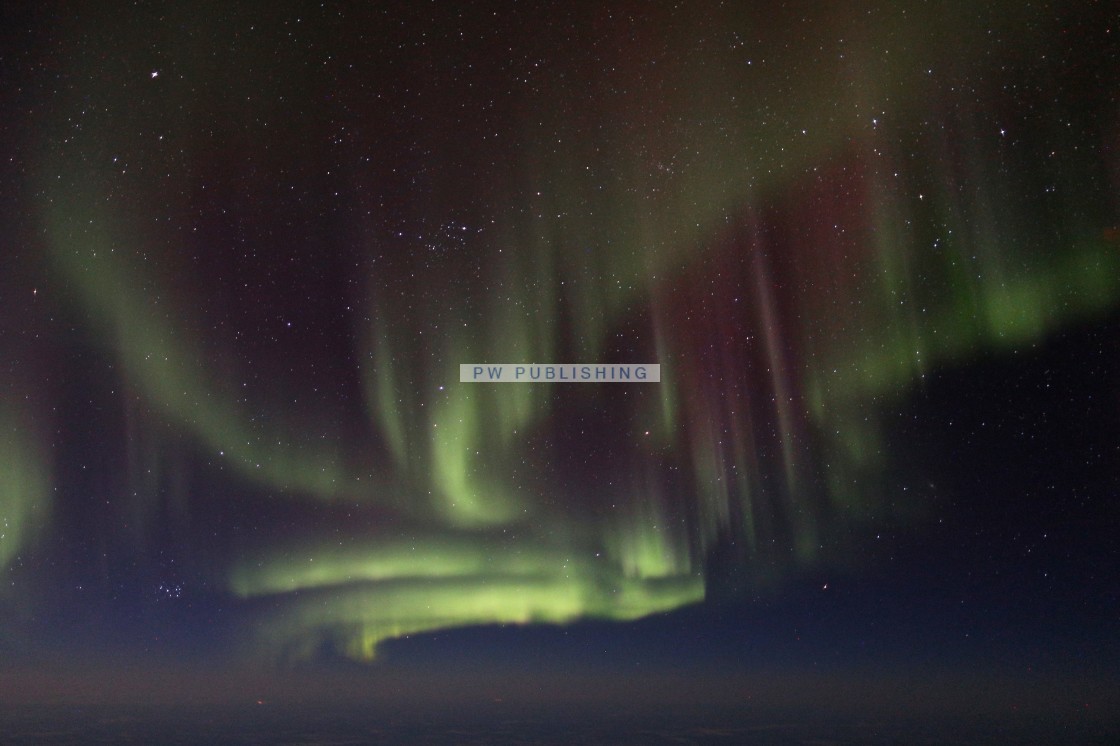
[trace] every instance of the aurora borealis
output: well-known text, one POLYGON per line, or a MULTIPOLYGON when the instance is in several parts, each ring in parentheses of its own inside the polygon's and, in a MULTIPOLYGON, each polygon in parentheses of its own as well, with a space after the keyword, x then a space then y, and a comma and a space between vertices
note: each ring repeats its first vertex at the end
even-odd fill
MULTIPOLYGON (((606 637, 679 618, 717 650, 726 618, 776 607, 766 629, 796 629, 800 593, 846 593, 882 609, 907 596, 874 584, 945 564, 943 597, 1020 598, 1010 584, 981 592, 972 573, 1020 577, 1039 554, 1056 560, 1036 582, 1065 589, 1017 618, 1033 620, 1080 587, 1090 599, 1066 627, 1098 641, 1117 625, 1116 602, 1074 556, 1117 559, 1100 534, 1115 522, 1120 456, 1115 399, 1120 298, 1120 25, 1106 4, 940 3, 432 3, 189 3, 17 8, 6 23, 0 354, 0 651, 29 666, 39 657, 100 648, 284 671, 310 664, 380 667, 386 646, 493 628, 495 658, 510 627, 606 637), (660 364, 660 383, 460 383, 460 364, 660 364), (1045 533, 1067 542, 1023 560, 1045 533), (1008 403, 977 423, 970 416, 1004 394, 1008 403), (1089 424, 1075 438, 1058 435, 1073 416, 1089 424)), ((1030 651, 1058 649, 1044 634, 1030 651)), ((753 634, 746 620, 727 639, 753 634)))

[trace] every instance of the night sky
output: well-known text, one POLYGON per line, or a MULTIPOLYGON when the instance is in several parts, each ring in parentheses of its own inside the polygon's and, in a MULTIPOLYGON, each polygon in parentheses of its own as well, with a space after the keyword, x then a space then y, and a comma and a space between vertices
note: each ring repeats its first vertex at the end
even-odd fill
POLYGON ((361 704, 367 694, 443 712, 448 702, 718 703, 741 715, 757 703, 796 711, 979 712, 1010 721, 1044 712, 1070 728, 1112 727, 1120 662, 1120 15, 1111 3, 744 2, 77 3, 12 3, 0 24, 0 704, 214 704, 247 708, 278 700, 361 704), (660 384, 459 383, 460 363, 660 363, 660 384))

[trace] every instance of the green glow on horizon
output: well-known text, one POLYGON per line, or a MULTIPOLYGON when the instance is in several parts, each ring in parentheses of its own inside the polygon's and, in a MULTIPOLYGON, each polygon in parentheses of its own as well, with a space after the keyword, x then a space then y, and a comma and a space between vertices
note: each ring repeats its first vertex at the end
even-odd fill
POLYGON ((632 619, 703 600, 703 576, 690 569, 687 558, 677 558, 660 531, 634 526, 617 534, 619 540, 606 552, 592 552, 588 547, 549 545, 538 540, 502 541, 483 535, 464 534, 451 538, 431 537, 409 541, 387 540, 351 547, 309 543, 271 548, 265 554, 247 558, 234 569, 230 586, 240 597, 276 599, 281 611, 270 616, 258 639, 267 649, 290 648, 294 641, 306 638, 313 651, 323 635, 341 637, 345 648, 357 659, 372 660, 381 641, 405 635, 471 624, 547 622, 557 624, 588 617, 619 620, 632 619))
POLYGON ((594 578, 571 577, 561 569, 550 574, 440 578, 346 587, 282 599, 281 611, 270 616, 259 632, 258 641, 266 652, 285 648, 294 658, 312 657, 325 640, 336 640, 351 657, 368 661, 375 660, 378 645, 386 640, 429 631, 481 624, 567 623, 584 617, 621 621, 635 619, 702 600, 704 582, 698 575, 648 581, 607 574, 594 578))

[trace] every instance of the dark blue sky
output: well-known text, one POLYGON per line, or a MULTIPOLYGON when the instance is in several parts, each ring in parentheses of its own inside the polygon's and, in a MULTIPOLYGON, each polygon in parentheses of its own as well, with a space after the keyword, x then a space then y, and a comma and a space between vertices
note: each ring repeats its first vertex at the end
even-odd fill
POLYGON ((26 5, 3 11, 0 199, 0 694, 28 702, 358 701, 364 688, 415 702, 582 701, 678 702, 801 708, 848 695, 853 707, 977 709, 1006 717, 1020 702, 1050 702, 1057 720, 1105 706, 1120 663, 1116 528, 1120 523, 1120 129, 1118 26, 1102 5, 928 7, 882 1, 861 9, 709 2, 590 4, 167 5, 143 2, 118 11, 26 5), (459 363, 660 363, 661 384, 460 384, 459 363))

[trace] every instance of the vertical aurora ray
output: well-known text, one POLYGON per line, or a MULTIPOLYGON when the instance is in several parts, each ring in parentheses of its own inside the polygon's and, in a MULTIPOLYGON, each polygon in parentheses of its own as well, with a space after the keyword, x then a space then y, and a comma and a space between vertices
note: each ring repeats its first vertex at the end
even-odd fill
MULTIPOLYGON (((0 571, 7 575, 17 564, 21 564, 21 556, 33 548, 37 539, 47 532, 52 514, 50 463, 36 439, 35 429, 29 426, 30 419, 20 415, 5 403, 0 403, 0 571)), ((0 594, 5 594, 18 584, 13 582, 0 584, 0 594)))
POLYGON ((386 443, 398 468, 409 471, 409 455, 415 451, 410 446, 410 434, 402 415, 403 382, 398 379, 387 332, 382 327, 367 332, 375 339, 362 367, 367 400, 366 404, 386 443))

